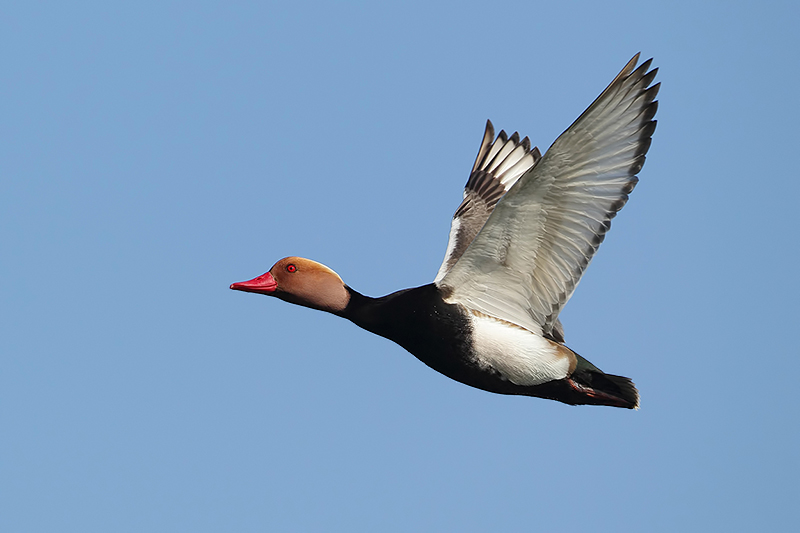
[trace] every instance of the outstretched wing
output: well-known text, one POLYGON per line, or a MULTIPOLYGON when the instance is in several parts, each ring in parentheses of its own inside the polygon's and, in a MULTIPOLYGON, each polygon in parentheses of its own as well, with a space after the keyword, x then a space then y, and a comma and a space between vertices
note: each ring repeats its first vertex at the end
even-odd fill
POLYGON ((656 97, 660 84, 650 86, 658 69, 649 71, 650 59, 637 68, 638 53, 593 103, 553 144, 540 161, 522 176, 496 206, 482 230, 438 284, 449 292, 448 301, 458 302, 476 311, 502 319, 543 335, 552 335, 560 311, 569 299, 610 226, 610 221, 624 205, 638 180, 636 175, 643 166, 656 124, 653 118, 657 109, 656 97))
POLYGON ((494 141, 494 128, 491 121, 487 121, 484 137, 463 194, 463 200, 453 216, 449 238, 444 260, 434 281, 439 282, 458 260, 481 229, 499 200, 513 184, 542 157, 537 147, 531 149, 529 140, 526 136, 521 142, 517 131, 509 138, 502 129, 494 141))

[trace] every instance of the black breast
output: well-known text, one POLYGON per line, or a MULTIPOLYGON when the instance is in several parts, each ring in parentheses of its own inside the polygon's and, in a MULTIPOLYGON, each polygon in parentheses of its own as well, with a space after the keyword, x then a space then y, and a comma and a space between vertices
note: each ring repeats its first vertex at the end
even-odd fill
POLYGON ((393 341, 400 345, 430 367, 458 381, 466 382, 473 369, 471 354, 471 331, 469 319, 458 306, 444 302, 440 291, 434 284, 399 291, 380 298, 367 297, 351 289, 351 301, 341 315, 364 329, 393 341))
POLYGON ((428 366, 452 379, 483 390, 508 394, 519 394, 518 387, 501 378, 497 373, 478 366, 472 356, 471 327, 469 318, 459 306, 444 302, 442 293, 433 283, 416 288, 403 290, 380 298, 367 297, 349 288, 351 299, 346 309, 340 314, 362 328, 393 341, 407 350, 428 366))

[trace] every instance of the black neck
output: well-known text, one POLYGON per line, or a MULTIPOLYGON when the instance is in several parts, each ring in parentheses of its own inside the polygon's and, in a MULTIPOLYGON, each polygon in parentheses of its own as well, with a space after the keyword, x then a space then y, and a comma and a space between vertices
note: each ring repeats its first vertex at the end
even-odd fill
POLYGON ((338 314, 365 329, 376 334, 401 343, 399 339, 404 338, 419 328, 413 326, 414 321, 420 319, 420 310, 425 308, 428 301, 438 296, 437 290, 432 283, 421 287, 406 289, 378 298, 374 298, 363 295, 347 286, 347 290, 350 294, 350 300, 346 308, 338 314))
POLYGON ((346 287, 350 295, 350 299, 345 309, 337 314, 349 320, 358 326, 374 333, 384 336, 385 322, 384 316, 385 310, 385 301, 392 295, 376 298, 366 296, 347 286, 346 287))

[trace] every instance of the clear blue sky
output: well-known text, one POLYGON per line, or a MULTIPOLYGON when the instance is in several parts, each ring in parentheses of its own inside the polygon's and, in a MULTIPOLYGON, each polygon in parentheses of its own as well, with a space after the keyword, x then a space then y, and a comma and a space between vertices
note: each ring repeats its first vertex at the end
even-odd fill
POLYGON ((800 447, 798 312, 798 64, 797 2, 673 2, 660 6, 639 2, 398 3, 178 2, 111 4, 107 2, 18 2, 4 7, 0 25, 0 247, 0 530, 5 532, 408 531, 787 531, 796 525, 800 447), (562 315, 568 345, 607 371, 632 377, 642 393, 641 411, 569 406, 537 399, 499 396, 468 388, 433 372, 397 346, 330 315, 227 289, 230 283, 258 276, 284 255, 303 255, 326 263, 363 294, 378 295, 432 281, 444 253, 451 218, 489 117, 497 127, 527 135, 543 150, 581 113, 637 50, 660 66, 659 125, 639 184, 562 315))

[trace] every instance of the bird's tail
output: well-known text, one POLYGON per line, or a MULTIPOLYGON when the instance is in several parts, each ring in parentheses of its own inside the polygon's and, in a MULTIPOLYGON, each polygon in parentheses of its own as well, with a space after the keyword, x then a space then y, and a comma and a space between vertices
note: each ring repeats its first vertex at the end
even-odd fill
POLYGON ((568 385, 573 391, 569 403, 613 406, 634 409, 639 409, 639 394, 631 379, 621 376, 606 374, 582 357, 576 354, 578 361, 576 368, 570 377, 566 379, 568 385))

